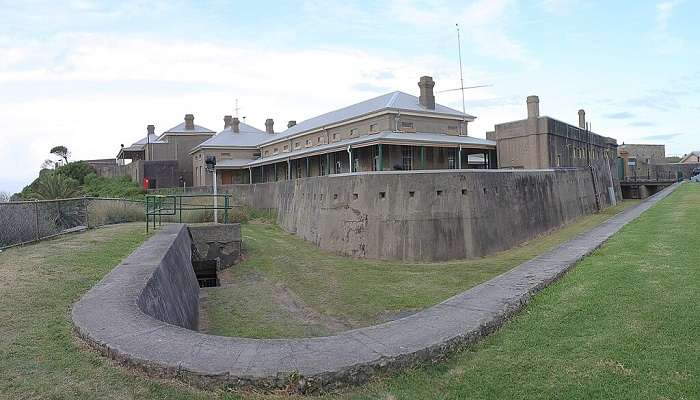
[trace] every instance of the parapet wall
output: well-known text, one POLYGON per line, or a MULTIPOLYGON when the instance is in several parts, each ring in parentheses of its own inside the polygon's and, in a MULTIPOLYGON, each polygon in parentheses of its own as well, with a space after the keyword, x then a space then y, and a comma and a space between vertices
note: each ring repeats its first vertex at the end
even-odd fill
POLYGON ((278 222, 284 229, 329 251, 356 257, 426 261, 438 261, 479 257, 511 248, 579 217, 597 211, 595 192, 601 208, 608 206, 607 187, 610 181, 606 171, 595 178, 596 188, 594 192, 591 172, 587 169, 559 169, 555 170, 484 170, 385 172, 336 175, 250 185, 225 185, 220 191, 234 194, 236 200, 252 207, 278 209, 278 222))

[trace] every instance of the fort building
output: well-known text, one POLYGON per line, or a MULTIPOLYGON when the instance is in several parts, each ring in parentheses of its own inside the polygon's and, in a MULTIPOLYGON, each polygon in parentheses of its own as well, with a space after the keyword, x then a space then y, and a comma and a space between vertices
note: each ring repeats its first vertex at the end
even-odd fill
POLYGON ((497 142, 499 168, 528 169, 561 168, 570 167, 584 167, 602 160, 606 160, 612 164, 616 158, 616 151, 617 143, 615 139, 596 134, 586 128, 585 110, 579 110, 578 114, 579 120, 578 127, 547 116, 540 116, 538 96, 528 96, 527 101, 527 119, 503 123, 495 125, 494 131, 487 132, 486 138, 497 142))
POLYGON ((124 160, 131 160, 131 164, 127 165, 122 174, 131 176, 133 180, 144 183, 147 188, 171 187, 183 184, 187 186, 193 186, 193 168, 190 153, 192 148, 212 137, 216 133, 207 128, 194 124, 194 114, 186 114, 183 122, 157 136, 154 125, 147 125, 147 136, 127 147, 122 146, 117 156, 117 160, 124 166, 124 160))
POLYGON ((195 186, 208 185, 211 179, 206 176, 205 160, 212 155, 217 156, 217 179, 219 183, 257 183, 333 174, 369 171, 485 168, 497 168, 495 142, 468 136, 468 125, 475 117, 436 103, 433 88, 435 83, 430 76, 422 76, 418 84, 420 90, 419 97, 398 91, 389 93, 299 122, 290 121, 282 132, 275 132, 273 119, 266 119, 265 131, 257 130, 233 118, 230 125, 225 121, 225 128, 212 138, 194 147, 191 151, 195 186))

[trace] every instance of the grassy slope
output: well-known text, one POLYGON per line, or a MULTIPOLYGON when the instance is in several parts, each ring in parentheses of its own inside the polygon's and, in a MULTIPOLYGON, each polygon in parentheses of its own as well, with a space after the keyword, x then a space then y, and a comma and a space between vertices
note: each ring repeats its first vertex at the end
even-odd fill
POLYGON ((558 283, 538 294, 522 313, 499 331, 474 348, 454 357, 447 363, 406 372, 383 383, 372 386, 355 398, 384 398, 389 393, 400 399, 446 398, 501 399, 537 398, 578 399, 601 398, 630 399, 700 399, 700 268, 700 185, 686 185, 627 226, 600 249, 580 263, 558 283))
POLYGON ((612 209, 581 218, 574 223, 522 246, 490 257, 466 261, 414 264, 410 263, 351 259, 319 251, 317 247, 284 232, 273 224, 248 224, 243 227, 244 243, 249 259, 231 270, 234 285, 229 288, 218 288, 209 292, 209 332, 213 334, 264 338, 314 336, 330 334, 338 331, 337 326, 324 323, 324 318, 343 322, 346 329, 376 324, 398 315, 427 307, 486 280, 562 243, 579 233, 589 229, 634 202, 626 202, 612 209), (287 291, 295 294, 294 303, 300 303, 315 313, 315 317, 308 318, 308 312, 289 311, 287 291))
MULTIPOLYGON (((697 226, 700 220, 700 186, 687 186, 629 226, 552 287, 538 294, 523 313, 477 347, 455 356, 444 364, 416 369, 340 396, 348 398, 569 398, 699 398, 699 312, 697 302, 700 259, 697 226)), ((239 398, 236 394, 201 392, 165 382, 156 382, 127 374, 93 353, 78 350, 70 334, 69 306, 143 240, 142 224, 113 226, 0 253, 0 399, 39 398, 92 399, 220 399, 239 398)))

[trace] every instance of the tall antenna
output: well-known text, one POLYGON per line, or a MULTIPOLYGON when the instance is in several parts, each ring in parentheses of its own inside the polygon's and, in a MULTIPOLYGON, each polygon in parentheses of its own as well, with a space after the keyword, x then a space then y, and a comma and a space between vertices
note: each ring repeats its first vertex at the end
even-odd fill
POLYGON ((236 98, 235 101, 235 117, 238 117, 239 115, 239 111, 238 98, 236 98))
MULTIPOLYGON (((466 114, 465 97, 464 90, 463 69, 462 64, 461 49, 461 45, 460 30, 459 25, 457 22, 456 25, 458 44, 459 63, 460 71, 460 86, 462 98, 462 104, 463 114, 466 114)), ((466 115, 465 118, 466 121, 466 115)))

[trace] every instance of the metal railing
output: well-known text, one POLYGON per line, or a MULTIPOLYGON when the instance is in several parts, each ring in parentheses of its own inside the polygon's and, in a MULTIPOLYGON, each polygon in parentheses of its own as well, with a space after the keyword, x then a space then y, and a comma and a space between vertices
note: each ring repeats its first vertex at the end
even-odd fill
POLYGON ((145 202, 145 210, 146 232, 149 232, 150 226, 154 229, 162 224, 165 216, 165 222, 185 222, 185 218, 183 218, 183 212, 188 213, 194 211, 204 211, 204 215, 201 215, 193 221, 191 218, 189 222, 209 222, 210 219, 218 223, 218 214, 219 210, 223 210, 223 223, 229 223, 229 211, 241 206, 232 204, 232 194, 194 194, 190 195, 180 194, 169 194, 167 195, 146 195, 145 202), (223 199, 223 205, 219 205, 219 199, 223 199), (208 213, 212 213, 213 218, 209 218, 208 213))
POLYGON ((62 234, 115 223, 138 221, 142 219, 143 201, 113 198, 82 197, 76 198, 0 203, 0 249, 26 244, 54 237, 62 234))

